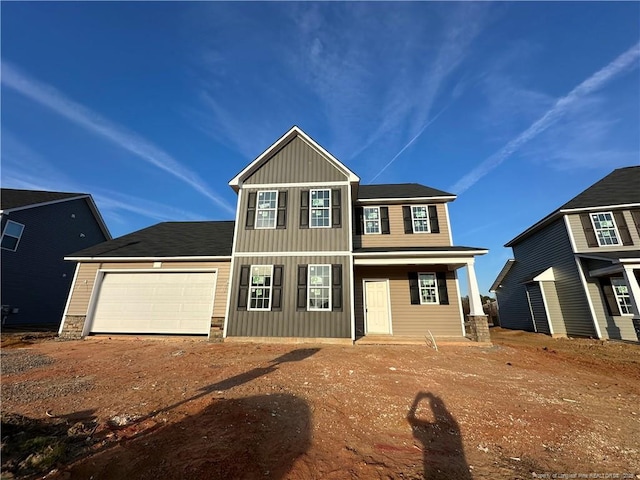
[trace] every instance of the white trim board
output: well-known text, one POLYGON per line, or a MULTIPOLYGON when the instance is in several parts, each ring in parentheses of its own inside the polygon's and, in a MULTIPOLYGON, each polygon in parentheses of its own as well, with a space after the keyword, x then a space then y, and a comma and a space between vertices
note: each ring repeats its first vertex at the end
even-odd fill
POLYGON ((400 198, 396 197, 390 198, 374 198, 356 199, 355 204, 376 203, 384 204, 385 203, 412 203, 417 202, 430 204, 430 202, 437 202, 437 203, 453 201, 458 197, 455 196, 434 196, 430 197, 406 197, 400 198))
POLYGON ((349 186, 351 182, 345 181, 329 181, 325 182, 316 182, 282 183, 256 184, 251 184, 249 183, 241 185, 243 190, 265 190, 263 189, 277 190, 280 188, 303 187, 321 187, 344 186, 349 186))

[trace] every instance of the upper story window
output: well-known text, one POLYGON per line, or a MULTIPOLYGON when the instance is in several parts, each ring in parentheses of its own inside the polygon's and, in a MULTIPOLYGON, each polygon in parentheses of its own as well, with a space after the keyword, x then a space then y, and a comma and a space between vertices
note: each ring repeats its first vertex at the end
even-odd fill
POLYGON ((438 295, 438 290, 436 281, 436 277, 435 273, 420 273, 418 277, 420 296, 420 304, 439 304, 438 295))
POLYGON ((331 310, 331 265, 309 265, 308 270, 308 310, 331 310))
POLYGON ((381 224, 380 207, 363 207, 364 223, 364 234, 381 234, 381 224))
POLYGON ((633 315, 629 290, 623 278, 611 278, 611 282, 615 296, 619 309, 621 315, 633 315))
POLYGON ((591 213, 590 215, 591 219, 599 246, 619 245, 620 244, 618 231, 612 213, 610 212, 603 212, 599 213, 591 213))
POLYGON ((273 265, 255 265, 251 267, 251 273, 249 299, 249 310, 270 310, 272 286, 273 284, 273 265))
POLYGON ((310 228, 331 227, 331 190, 327 189, 312 189, 310 192, 310 228))
POLYGON ((12 251, 16 251, 19 242, 23 233, 24 225, 14 221, 8 220, 5 226, 2 236, 1 244, 1 248, 12 251))
POLYGON ((258 191, 257 196, 255 227, 257 229, 276 228, 276 219, 278 200, 278 191, 258 191))
POLYGON ((429 222, 428 206, 411 206, 412 227, 414 233, 430 233, 429 222))

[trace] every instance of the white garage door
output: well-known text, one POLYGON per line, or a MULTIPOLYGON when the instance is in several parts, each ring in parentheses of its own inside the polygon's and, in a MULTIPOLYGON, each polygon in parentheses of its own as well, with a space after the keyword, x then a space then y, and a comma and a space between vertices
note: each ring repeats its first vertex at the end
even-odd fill
POLYGON ((105 273, 100 289, 91 328, 91 333, 136 333, 187 334, 208 334, 212 315, 216 273, 212 272, 146 272, 144 273, 105 273))

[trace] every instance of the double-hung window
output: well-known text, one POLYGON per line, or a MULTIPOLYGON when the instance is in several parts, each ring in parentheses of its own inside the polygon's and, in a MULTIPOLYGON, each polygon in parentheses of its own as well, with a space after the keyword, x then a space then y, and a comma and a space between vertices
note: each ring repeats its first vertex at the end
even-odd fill
POLYGON ((611 283, 614 291, 615 297, 619 307, 620 314, 625 315, 631 315, 633 314, 630 295, 628 288, 623 278, 611 278, 611 283))
POLYGON ((312 189, 310 192, 310 227, 314 228, 325 227, 331 227, 331 190, 327 189, 312 189))
POLYGON ((307 284, 308 292, 307 296, 308 300, 308 310, 331 310, 331 265, 308 265, 308 280, 307 284))
POLYGON ((364 222, 364 226, 365 234, 381 234, 380 207, 363 207, 364 222))
POLYGON ((413 232, 416 233, 430 233, 429 223, 428 206, 411 206, 411 213, 413 232))
POLYGON ((435 273, 418 273, 418 281, 420 296, 420 304, 439 304, 438 295, 438 291, 435 273))
POLYGON ((270 310, 271 306, 273 279, 273 265, 253 265, 251 268, 250 278, 249 301, 249 310, 270 310))
POLYGON ((2 236, 1 244, 1 248, 12 251, 16 251, 24 229, 24 225, 10 220, 8 220, 5 226, 2 236))
POLYGON ((599 213, 591 213, 590 215, 591 219, 599 246, 619 245, 620 243, 619 236, 612 213, 610 212, 603 212, 599 213))
POLYGON ((257 195, 256 215, 255 224, 255 229, 272 229, 276 227, 276 221, 278 193, 277 191, 259 191, 257 195))

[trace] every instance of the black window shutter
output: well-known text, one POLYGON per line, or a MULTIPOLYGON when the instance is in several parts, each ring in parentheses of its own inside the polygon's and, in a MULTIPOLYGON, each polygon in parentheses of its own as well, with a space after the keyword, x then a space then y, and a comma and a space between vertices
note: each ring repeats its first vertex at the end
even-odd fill
POLYGON ((413 232, 412 222, 411 207, 409 206, 403 206, 403 219, 405 234, 412 234, 413 232))
POLYGON ((599 280, 606 302, 607 308, 609 315, 614 316, 619 316, 620 314, 618 303, 614 293, 610 278, 603 277, 599 279, 599 280))
POLYGON ((247 310, 247 306, 249 287, 250 269, 250 265, 242 265, 240 269, 239 293, 238 295, 237 310, 247 310))
POLYGON ((638 234, 639 236, 640 234, 640 209, 631 209, 630 212, 638 234))
POLYGON ((248 205, 246 219, 245 229, 254 229, 254 225, 256 212, 256 208, 257 192, 251 191, 248 195, 248 205))
POLYGON ((271 311, 282 311, 282 301, 283 279, 283 275, 284 265, 274 265, 273 270, 272 297, 271 311))
POLYGON ((428 211, 430 230, 431 233, 440 233, 438 218, 437 211, 437 207, 434 205, 429 205, 428 207, 428 211))
POLYGON ((418 280, 418 272, 409 272, 408 274, 410 294, 411 305, 420 305, 420 294, 418 280))
POLYGON ((632 241, 628 227, 622 211, 617 211, 613 213, 613 214, 617 228, 621 238, 622 244, 626 246, 629 245, 633 245, 633 241, 632 241))
POLYGON ((598 247, 598 243, 592 223, 591 219, 589 214, 585 213, 580 215, 580 218, 584 232, 586 237, 587 245, 590 247, 598 247))
POLYGON ((300 228, 309 228, 309 190, 302 190, 300 200, 300 228))
POLYGON ((355 207, 355 231, 356 235, 362 235, 364 231, 364 218, 363 207, 355 207))
POLYGON ((446 279, 446 272, 437 272, 436 275, 439 301, 440 305, 449 305, 449 300, 446 279))
POLYGON ((332 192, 331 204, 332 208, 331 216, 332 218, 332 228, 341 228, 341 189, 333 189, 332 192))
POLYGON ((388 207, 380 207, 381 232, 383 234, 390 234, 390 230, 389 217, 388 207))
POLYGON ((278 191, 278 198, 277 213, 276 228, 278 229, 285 229, 286 227, 287 200, 287 191, 278 191))
POLYGON ((342 268, 342 264, 333 264, 332 267, 331 277, 332 279, 332 311, 342 311, 343 307, 343 289, 342 268))
POLYGON ((297 311, 306 311, 307 307, 307 265, 298 265, 297 282, 297 311))

